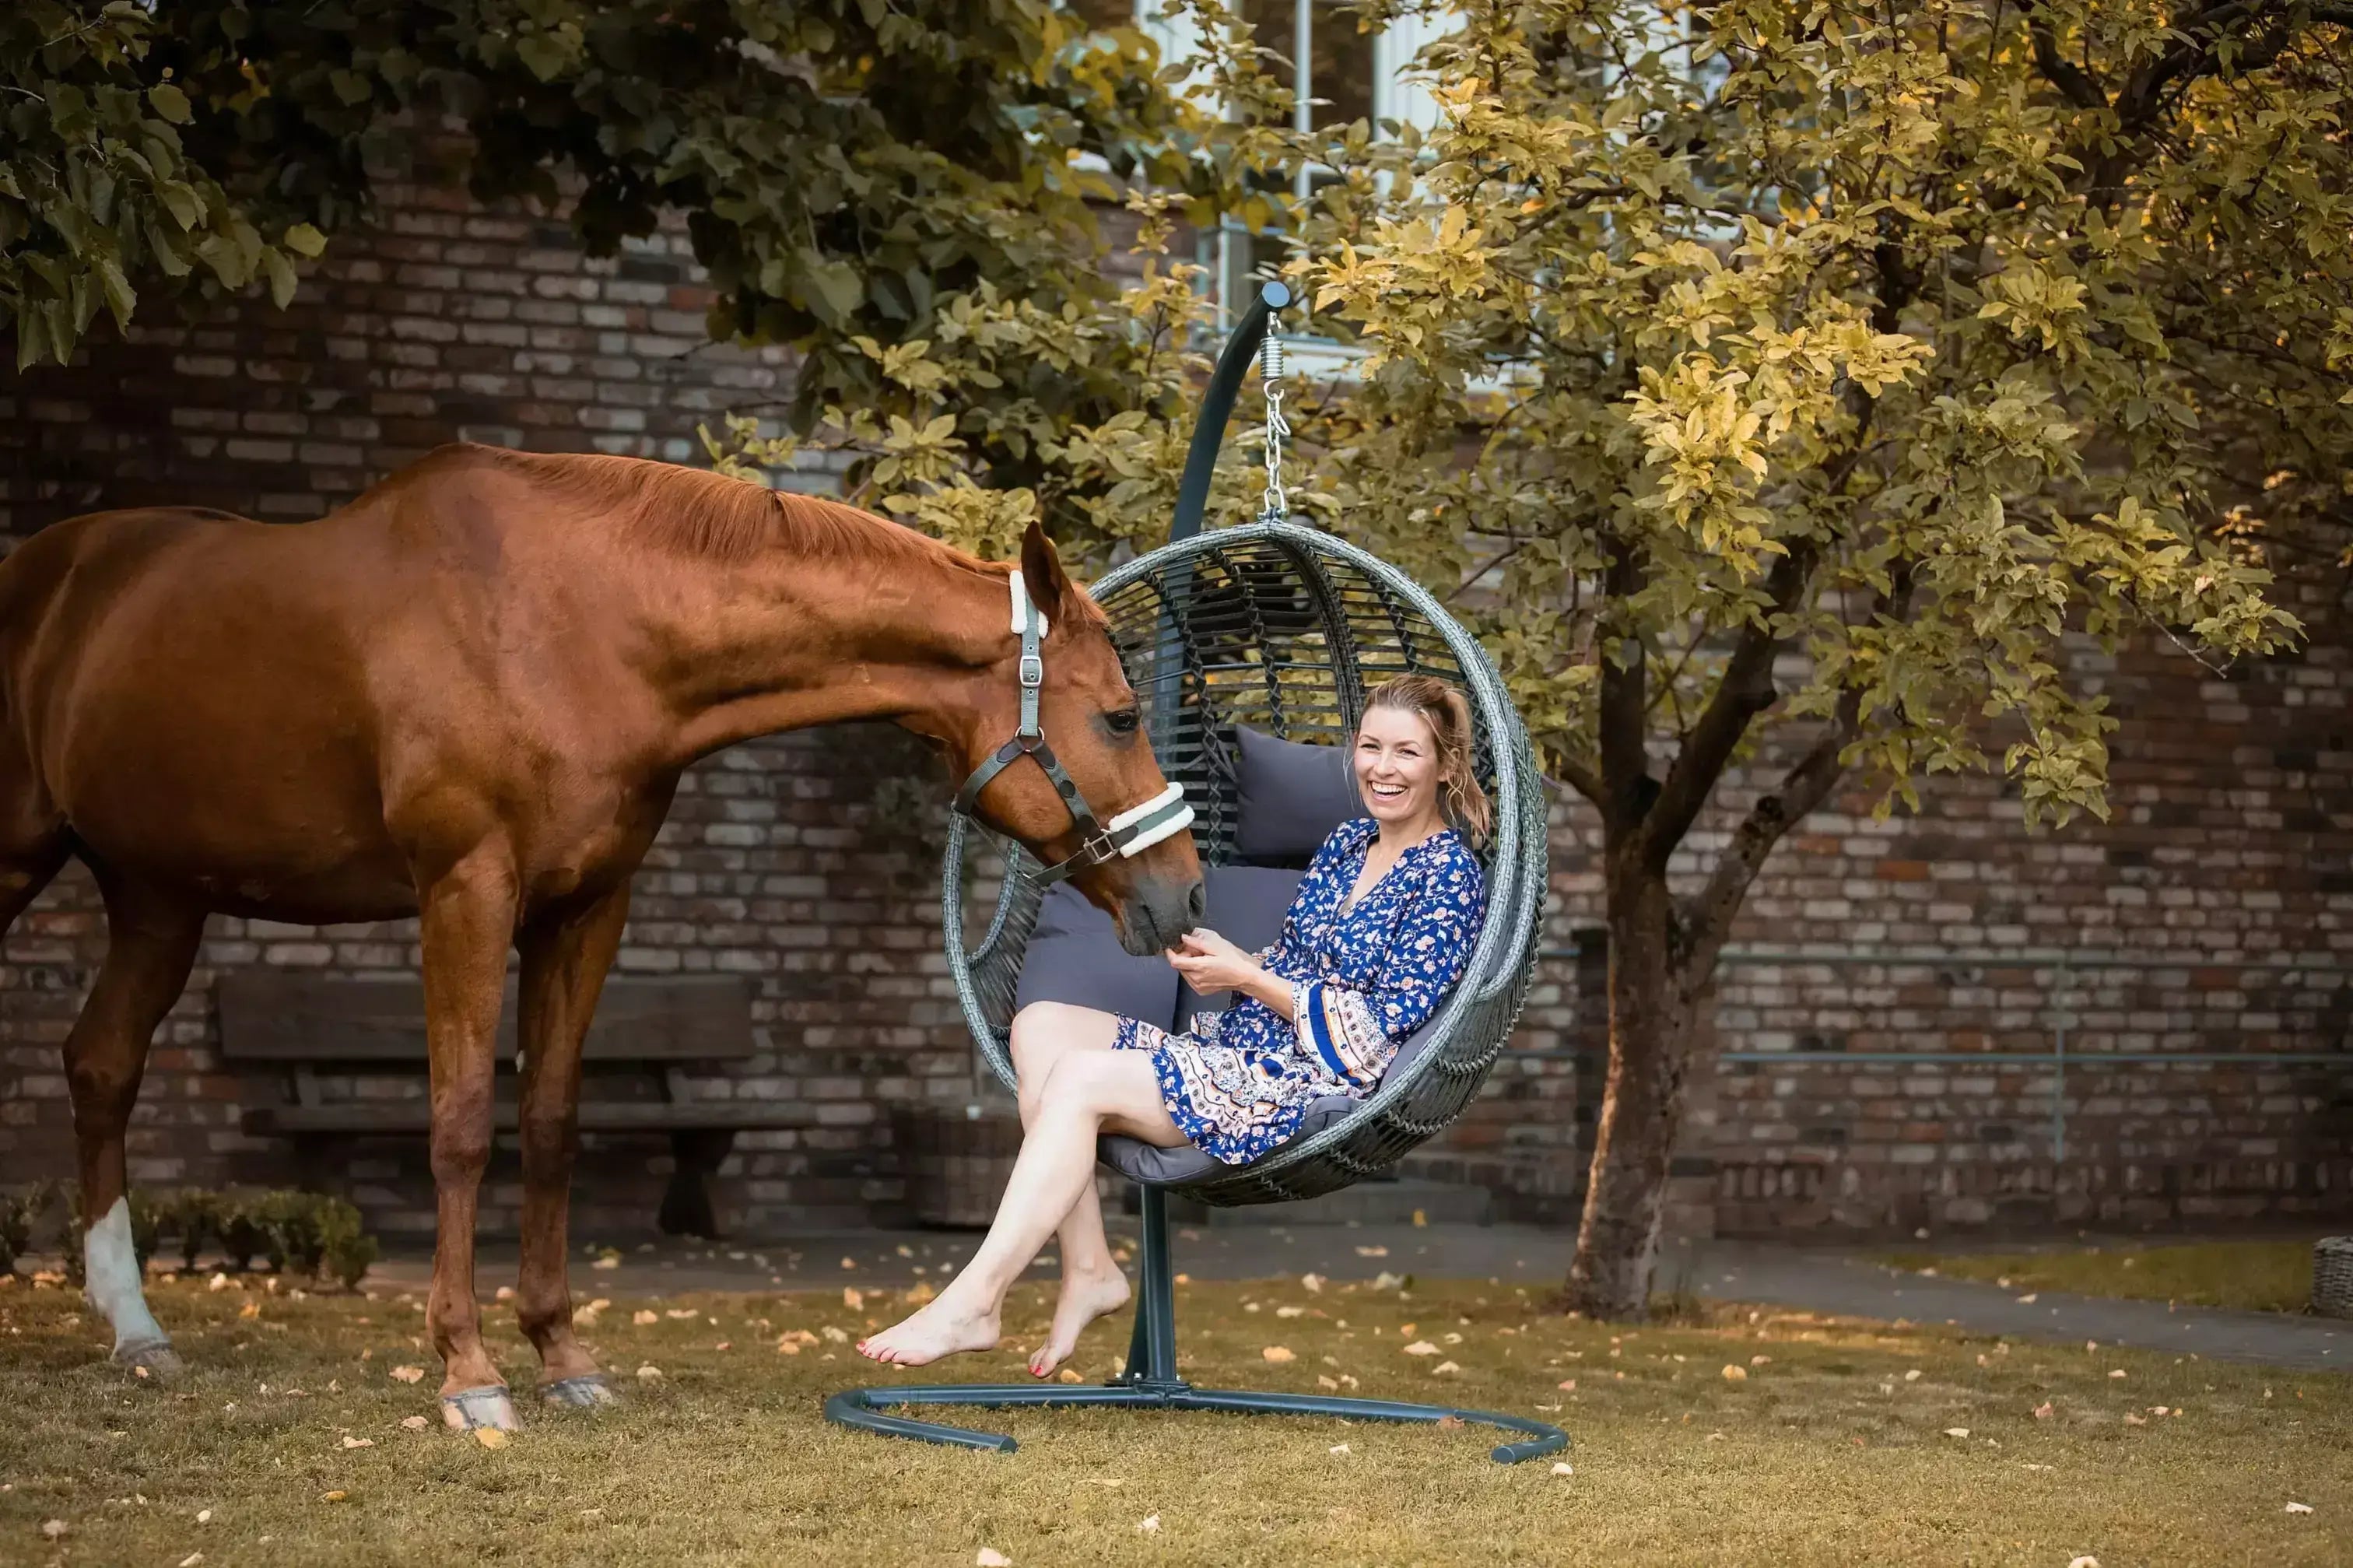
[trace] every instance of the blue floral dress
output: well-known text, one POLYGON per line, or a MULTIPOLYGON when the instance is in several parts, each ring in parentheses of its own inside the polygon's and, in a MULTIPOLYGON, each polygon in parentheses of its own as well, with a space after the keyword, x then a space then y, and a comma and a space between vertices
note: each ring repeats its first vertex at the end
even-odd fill
POLYGON ((1256 956, 1268 972, 1291 981, 1293 1021, 1247 995, 1224 1012, 1196 1014, 1191 1033, 1175 1033, 1136 1018, 1122 1016, 1113 1047, 1151 1052, 1165 1107, 1188 1140, 1226 1164, 1246 1163, 1287 1141, 1313 1101, 1330 1095, 1368 1097, 1402 1043, 1425 1023, 1460 977, 1479 931, 1485 901, 1480 863, 1458 832, 1445 828, 1410 848, 1353 907, 1345 907, 1379 828, 1368 816, 1340 824, 1319 848, 1301 883, 1275 943, 1256 956))

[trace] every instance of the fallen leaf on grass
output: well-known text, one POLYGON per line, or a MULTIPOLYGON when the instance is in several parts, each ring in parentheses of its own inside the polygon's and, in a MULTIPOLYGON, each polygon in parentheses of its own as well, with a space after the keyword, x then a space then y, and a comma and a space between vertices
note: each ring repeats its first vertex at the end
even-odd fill
POLYGON ((373 1439, 345 1435, 341 1440, 341 1446, 346 1450, 371 1447, 375 1446, 373 1439))
POLYGON ((928 1302, 935 1297, 935 1291, 928 1282, 920 1280, 903 1294, 903 1300, 908 1304, 920 1305, 928 1302))
POLYGON ((668 1318, 674 1320, 691 1319, 701 1315, 697 1309, 690 1308, 669 1308, 664 1315, 668 1318))
POLYGON ((1262 1348, 1261 1356, 1266 1361, 1278 1364, 1290 1362, 1296 1359, 1294 1352, 1286 1347, 1279 1345, 1271 1345, 1262 1348))
POLYGON ((1301 1281, 1303 1287, 1311 1293, 1320 1293, 1324 1282, 1324 1277, 1313 1272, 1302 1275, 1301 1281))
POLYGON ((473 1429, 473 1435, 479 1445, 487 1449, 501 1449, 509 1446, 512 1435, 503 1430, 492 1427, 480 1427, 473 1429))
POLYGON ((608 1248, 602 1252, 591 1265, 592 1268, 601 1270, 617 1270, 620 1266, 622 1259, 617 1250, 608 1248))
POLYGON ((1970 1429, 1963 1427, 1944 1428, 1944 1435, 1953 1438, 1965 1439, 1970 1436, 1970 1429))
POLYGON ((2032 1414, 2036 1420, 2045 1420, 2051 1418, 2053 1414, 2053 1405, 2048 1401, 2033 1408, 2032 1414))
POLYGON ((213 1510, 206 1509, 198 1511, 195 1517, 197 1523, 201 1525, 209 1523, 213 1516, 213 1510))
POLYGON ((2026 1305, 2035 1304, 2039 1298, 2039 1293, 2028 1293, 2016 1298, 2017 1303, 2026 1305))
POLYGON ((1561 1392, 1575 1392, 1577 1385, 1575 1378, 1559 1382, 1556 1386, 1561 1392))
POLYGON ((856 1287, 845 1287, 842 1295, 844 1306, 852 1310, 861 1310, 864 1304, 864 1294, 856 1287))
POLYGON ((779 1340, 776 1347, 776 1353, 787 1355, 799 1355, 804 1348, 798 1340, 788 1336, 779 1340))
POLYGON ((1565 1461, 1556 1461, 1551 1467, 1551 1473, 1556 1476, 1565 1478, 1573 1477, 1574 1473, 1571 1464, 1565 1461))
POLYGON ((1464 1422, 1458 1415, 1447 1414, 1438 1418, 1434 1425, 1438 1429, 1444 1430, 1461 1429, 1464 1425, 1464 1422))
POLYGON ((238 1312, 241 1319, 258 1319, 260 1314, 260 1307, 258 1301, 248 1300, 238 1312))
POLYGON ((1352 1452, 1351 1446, 1346 1443, 1341 1443, 1329 1446, 1328 1453, 1335 1456, 1349 1456, 1352 1452))
POLYGON ((642 1327, 656 1324, 659 1320, 659 1314, 650 1309, 639 1309, 633 1314, 632 1321, 634 1325, 642 1327))
POLYGON ((846 1331, 837 1326, 828 1325, 822 1330, 823 1337, 826 1341, 837 1344, 849 1343, 849 1336, 846 1331))
POLYGON ((650 1363, 646 1363, 637 1369, 636 1375, 638 1380, 645 1382, 659 1381, 663 1376, 661 1369, 650 1363))
POLYGON ((347 1499, 348 1495, 347 1491, 340 1489, 328 1490, 322 1494, 321 1499, 322 1502, 332 1503, 343 1501, 347 1499))
POLYGON ((1412 1224, 1417 1227, 1426 1227, 1428 1224, 1426 1211, 1417 1208, 1412 1214, 1412 1224))
POLYGON ((391 1368, 388 1374, 395 1381, 408 1384, 419 1383, 425 1374, 421 1367, 410 1363, 391 1368))
POLYGON ((2121 1380, 2126 1377, 2126 1372, 2123 1369, 2112 1369, 2107 1375, 2111 1380, 2121 1380))
POLYGON ((197 1568, 204 1561, 204 1553, 200 1551, 190 1553, 180 1561, 175 1568, 197 1568))
POLYGON ((1441 1374, 1459 1373, 1461 1369, 1455 1361, 1450 1360, 1441 1362, 1431 1369, 1433 1375, 1441 1374))
POLYGON ((1727 1383, 1739 1383, 1746 1381, 1749 1375, 1747 1369, 1738 1365, 1728 1363, 1723 1367, 1721 1375, 1727 1383))
POLYGON ((995 1549, 984 1546, 978 1550, 975 1561, 976 1568, 1011 1568, 1011 1560, 995 1549))
POLYGON ((1388 1249, 1384 1245, 1358 1245, 1354 1249, 1358 1255, 1367 1257, 1384 1257, 1388 1255, 1388 1249))
POLYGON ((1149 1534, 1156 1533, 1160 1528, 1160 1519, 1156 1513, 1149 1516, 1139 1521, 1135 1527, 1136 1532, 1149 1534))
POLYGON ((1439 1348, 1434 1344, 1427 1340, 1418 1340, 1405 1347, 1402 1353, 1418 1356, 1434 1355, 1439 1353, 1439 1348))
POLYGON ((1924 1375, 1921 1369, 1910 1369, 1905 1374, 1905 1381, 1908 1383, 1917 1381, 1924 1375))
POLYGON ((1078 1384, 1083 1381, 1082 1375, 1074 1370, 1065 1367, 1058 1372, 1058 1381, 1066 1384, 1078 1384))
POLYGON ((1298 1306, 1286 1306, 1277 1308, 1276 1316, 1282 1319, 1293 1319, 1303 1315, 1305 1308, 1298 1306))
POLYGON ((2284 1511, 2290 1514, 2311 1514, 2314 1510, 2310 1505, 2294 1501, 2286 1502, 2284 1511))
POLYGON ((2147 1424, 2147 1417, 2132 1413, 2127 1413, 2122 1417, 2125 1425, 2135 1426, 2142 1426, 2147 1424))
POLYGON ((1340 1385, 1335 1380, 1327 1375, 1318 1373, 1317 1383, 1319 1389, 1336 1392, 1340 1385))
POLYGON ((60 1539, 68 1533, 69 1528, 64 1520, 52 1519, 44 1522, 40 1528, 41 1533, 52 1542, 60 1539))
POLYGON ((424 1415, 411 1415, 403 1419, 400 1424, 402 1427, 412 1432, 426 1430, 429 1424, 424 1415))
POLYGON ((2068 1568, 2101 1568, 2096 1557, 2086 1554, 2078 1556, 2071 1560, 2068 1568))

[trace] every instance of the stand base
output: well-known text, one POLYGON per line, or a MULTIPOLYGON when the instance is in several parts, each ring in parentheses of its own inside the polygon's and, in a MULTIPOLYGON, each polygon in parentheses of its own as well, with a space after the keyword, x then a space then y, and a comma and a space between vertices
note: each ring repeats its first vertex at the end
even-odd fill
POLYGON ((1490 1456, 1498 1463, 1514 1464, 1566 1450, 1569 1439, 1557 1426, 1502 1414, 1382 1400, 1198 1388, 1178 1380, 1087 1387, 1064 1385, 917 1385, 844 1391, 828 1397, 823 1411, 828 1420, 843 1426, 931 1443, 1008 1453, 1018 1448, 1013 1437, 887 1414, 892 1406, 945 1405, 991 1409, 1012 1407, 1109 1408, 1341 1416, 1351 1419, 1435 1423, 1448 1417, 1528 1435, 1525 1439, 1495 1446, 1490 1456))

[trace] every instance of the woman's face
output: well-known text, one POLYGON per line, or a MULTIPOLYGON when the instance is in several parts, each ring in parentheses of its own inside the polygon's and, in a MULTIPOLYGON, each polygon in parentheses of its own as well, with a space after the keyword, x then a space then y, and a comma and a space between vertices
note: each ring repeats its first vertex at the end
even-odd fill
POLYGON ((1437 816, 1440 779, 1435 736, 1427 723, 1417 714, 1381 705, 1368 710, 1360 725, 1354 754, 1354 765, 1362 798, 1369 813, 1383 825, 1414 826, 1437 816))

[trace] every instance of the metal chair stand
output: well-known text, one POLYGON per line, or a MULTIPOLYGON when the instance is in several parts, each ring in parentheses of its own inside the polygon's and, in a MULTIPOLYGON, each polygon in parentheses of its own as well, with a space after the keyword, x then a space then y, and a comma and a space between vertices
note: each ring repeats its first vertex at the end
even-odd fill
POLYGON ((1499 1413, 1392 1401, 1275 1393, 1196 1388, 1177 1374, 1172 1272, 1165 1190, 1155 1185, 1142 1188, 1141 1276, 1134 1334, 1124 1372, 1102 1386, 1050 1383, 917 1385, 848 1390, 829 1396, 823 1410, 827 1419, 843 1426, 932 1443, 1009 1453, 1017 1448, 1014 1438, 888 1413, 904 1406, 1109 1408, 1339 1416, 1356 1420, 1435 1423, 1449 1417, 1527 1436, 1493 1447, 1491 1458, 1508 1465, 1564 1451, 1567 1436, 1555 1425, 1499 1413))

